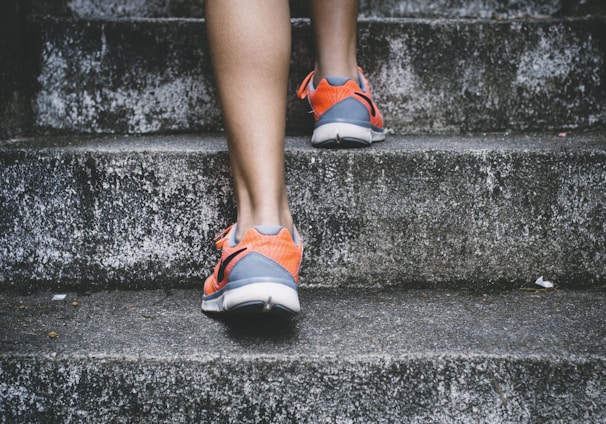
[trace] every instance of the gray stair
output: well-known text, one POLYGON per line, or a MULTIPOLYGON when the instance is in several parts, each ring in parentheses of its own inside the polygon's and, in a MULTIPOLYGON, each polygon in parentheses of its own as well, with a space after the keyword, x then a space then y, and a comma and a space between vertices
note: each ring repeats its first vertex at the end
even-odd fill
POLYGON ((365 423, 511 423, 563 422, 572 423, 600 423, 606 420, 603 398, 606 387, 606 300, 603 292, 525 291, 475 295, 457 291, 366 291, 313 289, 301 291, 303 309, 299 319, 287 322, 248 319, 214 320, 199 313, 200 291, 152 291, 69 294, 65 301, 52 301, 52 292, 28 296, 0 294, 0 341, 2 348, 0 355, 0 414, 6 422, 102 422, 365 423), (53 330, 58 337, 52 339, 47 336, 53 330))
POLYGON ((313 65, 313 41, 304 1, 291 1, 293 39, 286 140, 287 187, 296 222, 306 244, 301 274, 301 315, 289 322, 258 318, 216 320, 200 313, 201 284, 218 259, 211 240, 236 218, 227 153, 208 54, 202 0, 8 0, 0 6, 0 423, 110 422, 509 423, 563 422, 606 423, 606 339, 606 4, 601 0, 361 0, 359 58, 386 119, 388 140, 364 150, 327 151, 310 148, 311 123, 305 103, 295 99, 296 87, 313 65), (542 275, 556 284, 555 290, 540 290, 533 282, 542 275), (65 301, 50 300, 58 293, 68 294, 65 301))
MULTIPOLYGON (((415 17, 484 18, 541 17, 557 15, 575 16, 604 11, 604 6, 600 0, 436 0, 432 1, 416 0, 360 0, 360 17, 415 17)), ((39 0, 32 2, 32 10, 38 14, 48 14, 89 18, 129 18, 136 17, 157 18, 161 17, 200 18, 204 16, 204 0, 157 0, 151 1, 135 0, 39 0)), ((291 14, 295 17, 308 16, 306 0, 290 0, 291 14)))
MULTIPOLYGON (((588 288, 605 283, 606 273, 606 139, 603 134, 570 136, 392 136, 370 149, 347 151, 325 151, 310 148, 308 137, 287 138, 287 183, 295 219, 307 245, 301 281, 306 286, 512 288, 531 281, 544 274, 565 288, 588 288)), ((225 142, 221 136, 185 136, 107 137, 56 137, 9 142, 0 145, 0 287, 30 290, 58 286, 80 289, 178 287, 197 287, 218 259, 211 240, 236 218, 225 142)))
MULTIPOLYGON (((606 18, 591 17, 541 20, 478 21, 474 20, 370 20, 360 22, 359 62, 364 67, 389 129, 400 133, 450 133, 601 128, 606 124, 606 33, 606 18)), ((32 38, 38 54, 33 109, 33 125, 39 131, 89 133, 145 133, 187 131, 220 131, 221 123, 202 20, 87 20, 63 18, 49 18, 35 21, 32 38)), ((290 80, 287 128, 290 133, 309 133, 311 123, 307 105, 294 97, 297 87, 313 66, 309 21, 300 20, 293 23, 293 63, 290 80)))
MULTIPOLYGON (((606 6, 600 1, 511 1, 489 0, 425 2, 412 1, 362 2, 359 59, 369 77, 391 131, 413 133, 457 133, 517 130, 528 131, 603 128, 606 120, 605 47, 606 6)), ((130 0, 112 2, 32 0, 23 4, 14 0, 2 4, 2 40, 0 44, 0 73, 4 81, 0 94, 0 137, 38 132, 103 133, 140 133, 217 131, 221 128, 202 18, 202 2, 174 1, 145 2, 130 0)), ((290 84, 288 132, 307 135, 310 125, 306 104, 295 99, 294 91, 312 65, 312 40, 307 19, 293 19, 294 48, 290 84)), ((293 2, 293 16, 304 16, 301 4, 293 2)))

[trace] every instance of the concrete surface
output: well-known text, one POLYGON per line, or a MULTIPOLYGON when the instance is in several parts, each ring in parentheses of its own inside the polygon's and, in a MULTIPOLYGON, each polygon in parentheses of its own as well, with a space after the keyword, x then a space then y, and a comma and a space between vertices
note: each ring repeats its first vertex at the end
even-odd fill
MULTIPOLYGON (((302 315, 291 321, 246 318, 214 319, 199 313, 201 282, 217 260, 211 238, 236 218, 223 137, 203 133, 222 130, 201 19, 146 19, 202 17, 202 0, 35 0, 2 4, 0 32, 0 139, 29 132, 136 133, 198 131, 204 134, 163 136, 46 137, 0 141, 0 422, 151 422, 469 423, 606 422, 606 301, 606 137, 601 134, 574 135, 578 130, 603 129, 606 123, 605 6, 601 0, 515 0, 361 1, 360 58, 391 132, 387 142, 363 151, 329 152, 310 149, 308 136, 287 138, 287 182, 295 219, 307 245, 301 279, 302 315), (461 133, 511 130, 543 131, 543 135, 395 136, 399 133, 461 133), (556 283, 557 290, 538 290, 532 283, 540 274, 556 283), (38 16, 24 25, 24 7, 38 16), (67 293, 64 301, 51 300, 56 293, 67 293), (70 19, 39 18, 45 13, 70 19), (134 290, 98 292, 110 288, 134 290)), ((294 99, 295 88, 313 64, 309 22, 295 18, 288 123, 293 134, 310 134, 306 104, 294 99)), ((291 1, 294 17, 306 15, 301 2, 291 1)))
MULTIPOLYGON (((311 149, 308 138, 288 138, 286 154, 287 182, 293 213, 306 244, 301 281, 306 286, 511 288, 532 282, 542 274, 562 287, 588 288, 606 283, 606 144, 604 135, 569 135, 565 137, 497 135, 456 137, 390 135, 387 141, 364 150, 330 151, 311 149)), ((89 289, 116 288, 191 287, 203 279, 218 259, 211 239, 236 218, 225 142, 220 136, 182 136, 42 138, 0 143, 0 288, 28 290, 52 287, 89 289)))
POLYGON ((30 58, 25 47, 26 31, 26 16, 23 3, 17 0, 3 0, 0 4, 0 140, 13 136, 27 133, 32 129, 29 79, 27 63, 30 58))
MULTIPOLYGON (((375 97, 391 130, 404 133, 458 133, 513 130, 538 131, 561 129, 602 128, 606 123, 605 18, 591 17, 582 19, 510 20, 394 19, 361 21, 359 27, 359 60, 371 83, 375 97)), ((143 133, 191 131, 220 131, 221 123, 208 52, 204 21, 187 19, 84 20, 48 18, 36 20, 31 30, 35 70, 32 74, 34 127, 39 131, 58 131, 82 133, 143 133)), ((296 20, 293 24, 293 57, 289 84, 288 131, 299 134, 310 131, 311 120, 306 103, 294 98, 298 85, 312 68, 313 40, 308 20, 296 20)))
MULTIPOLYGON (((558 14, 562 14, 575 16, 604 10, 604 5, 598 0, 435 0, 431 1, 417 0, 360 0, 360 17, 461 17, 474 18, 479 17, 488 18, 495 17, 506 18, 524 16, 542 17, 558 14)), ((203 0, 52 0, 36 0, 31 3, 35 13, 83 17, 88 18, 171 17, 200 18, 204 16, 204 4, 203 0)), ((308 16, 306 0, 290 0, 291 14, 295 17, 308 16)))
POLYGON ((603 292, 522 291, 481 294, 441 291, 371 291, 302 289, 302 315, 291 322, 262 319, 210 319, 199 312, 200 291, 152 291, 85 294, 67 293, 66 301, 53 301, 50 291, 32 296, 0 295, 0 414, 9 422, 294 422, 398 422, 473 423, 602 422, 606 419, 606 407, 602 398, 606 388, 606 304, 603 292), (58 335, 52 340, 48 335, 52 330, 58 335))

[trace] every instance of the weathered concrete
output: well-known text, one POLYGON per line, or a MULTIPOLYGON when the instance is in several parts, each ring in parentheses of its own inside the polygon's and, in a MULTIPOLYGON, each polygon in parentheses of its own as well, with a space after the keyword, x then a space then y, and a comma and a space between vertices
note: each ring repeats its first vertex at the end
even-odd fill
MULTIPOLYGON (((373 20, 360 22, 359 61, 365 69, 388 125, 393 131, 409 133, 433 133, 600 128, 606 125, 606 37, 603 30, 606 18, 503 21, 449 20, 373 20)), ((63 19, 44 19, 37 22, 34 38, 38 41, 36 93, 32 102, 37 130, 91 133, 148 133, 168 131, 219 131, 221 123, 205 36, 204 22, 193 20, 153 20, 87 21, 63 19)), ((288 130, 293 133, 309 133, 311 123, 307 105, 295 98, 296 87, 312 67, 313 38, 307 21, 299 20, 293 23, 294 44, 289 93, 288 130)))
POLYGON ((22 2, 15 0, 3 0, 0 4, 0 139, 6 138, 23 134, 31 129, 31 111, 28 78, 28 61, 26 37, 25 12, 22 2))
POLYGON ((199 313, 200 291, 142 292, 118 292, 83 295, 69 294, 66 301, 51 301, 51 292, 28 297, 0 294, 0 414, 9 422, 323 422, 501 423, 570 422, 597 423, 606 420, 603 395, 606 390, 606 304, 603 292, 518 292, 481 295, 435 291, 429 293, 394 291, 338 291, 314 289, 301 291, 302 315, 294 321, 279 322, 262 319, 213 320, 199 313), (55 340, 48 337, 50 330, 57 333, 55 340))
POLYGON ((361 28, 361 42, 360 57, 369 59, 374 91, 388 124, 398 131, 411 132, 467 132, 505 130, 546 130, 552 128, 585 128, 606 123, 606 33, 603 29, 606 22, 600 22, 591 20, 502 22, 442 21, 423 21, 412 25, 405 21, 361 28))
POLYGON ((367 17, 420 17, 439 18, 443 17, 452 18, 491 18, 495 17, 506 18, 512 18, 525 16, 542 17, 558 14, 562 8, 561 0, 448 0, 434 0, 430 1, 418 0, 367 0, 360 3, 360 11, 362 16, 367 17))
MULTIPOLYGON (((577 16, 606 10, 605 5, 599 0, 435 0, 431 1, 421 0, 360 0, 360 17, 473 17, 489 18, 494 17, 507 18, 524 16, 543 17, 553 15, 577 16)), ((34 0, 32 5, 35 13, 91 18, 170 17, 199 18, 204 16, 204 0, 34 0)), ((307 0, 290 0, 291 13, 293 17, 308 17, 307 0)))
MULTIPOLYGON (((307 243, 301 280, 307 286, 410 287, 515 287, 544 275, 562 287, 584 287, 606 283, 606 141, 604 135, 556 137, 547 136, 391 137, 371 149, 352 151, 325 151, 310 148, 308 138, 287 138, 287 183, 295 219, 307 243)), ((218 259, 211 239, 235 218, 226 147, 220 137, 182 136, 149 137, 59 138, 4 143, 0 149, 0 280, 2 288, 79 287, 83 289, 155 287, 162 285, 188 288, 202 280, 218 259)))
POLYGON ((154 22, 150 21, 88 22, 66 20, 44 21, 40 38, 40 72, 34 76, 39 87, 33 105, 37 125, 43 128, 95 133, 112 132, 142 133, 175 130, 218 130, 221 124, 217 96, 212 81, 212 72, 203 24, 190 21, 172 21, 154 22))

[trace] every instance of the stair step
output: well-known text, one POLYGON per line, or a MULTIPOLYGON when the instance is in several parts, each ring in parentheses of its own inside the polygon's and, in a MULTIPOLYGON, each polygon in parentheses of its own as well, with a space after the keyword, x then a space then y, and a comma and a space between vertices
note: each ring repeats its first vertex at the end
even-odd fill
MULTIPOLYGON (((606 134, 557 136, 546 135, 392 136, 368 149, 331 151, 310 148, 309 138, 289 137, 286 141, 287 186, 295 219, 306 245, 301 281, 304 286, 398 287, 500 289, 527 285, 543 274, 562 288, 589 288, 606 283, 606 134)), ((226 145, 221 135, 129 136, 39 138, 0 143, 0 288, 26 290, 59 287, 82 290, 114 288, 196 287, 218 260, 212 238, 236 219, 226 145)))
POLYGON ((292 321, 278 322, 266 319, 212 319, 199 312, 200 291, 153 291, 68 294, 65 301, 53 301, 51 292, 25 296, 0 294, 0 382, 0 411, 7 422, 314 422, 440 422, 605 422, 603 395, 606 391, 606 352, 604 345, 606 314, 605 292, 508 292, 486 295, 444 291, 365 291, 310 289, 301 291, 302 314, 292 321), (53 340, 47 335, 53 330, 57 335, 53 340))
MULTIPOLYGON (((521 16, 576 15, 604 11, 604 5, 598 0, 519 0, 515 1, 491 0, 439 0, 430 2, 423 0, 360 0, 360 17, 474 17, 490 18, 494 17, 507 18, 521 16)), ((159 1, 131 0, 81 0, 77 1, 55 0, 51 1, 36 1, 32 6, 35 13, 42 14, 65 15, 87 18, 118 18, 141 17, 152 18, 167 17, 200 18, 204 17, 204 2, 200 0, 159 1)), ((291 14, 295 17, 308 17, 307 4, 306 0, 290 0, 291 14)))
MULTIPOLYGON (((392 131, 412 134, 484 132, 513 130, 538 131, 561 129, 602 128, 606 123, 606 56, 604 32, 606 17, 536 20, 434 20, 412 19, 362 20, 359 25, 359 60, 371 82, 375 97, 385 116, 386 124, 392 131)), ((33 123, 36 130, 84 133, 135 133, 220 131, 222 126, 210 64, 203 20, 169 19, 89 20, 60 18, 36 19, 31 29, 37 69, 32 76, 36 89, 33 96, 33 123)), ((288 131, 294 134, 310 133, 311 120, 306 103, 295 98, 296 87, 313 65, 311 32, 308 20, 294 20, 293 25, 293 63, 289 84, 288 131)))

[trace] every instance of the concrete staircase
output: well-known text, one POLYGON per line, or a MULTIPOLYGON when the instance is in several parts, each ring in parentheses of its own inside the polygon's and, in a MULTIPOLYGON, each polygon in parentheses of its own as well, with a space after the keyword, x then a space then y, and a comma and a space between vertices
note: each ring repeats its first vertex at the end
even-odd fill
POLYGON ((301 279, 302 315, 293 321, 210 319, 199 312, 201 282, 217 260, 211 238, 236 218, 228 162, 209 60, 201 1, 80 0, 12 1, 2 5, 0 62, 0 422, 606 422, 606 299, 606 9, 602 2, 574 0, 361 1, 359 56, 390 130, 387 142, 360 151, 319 151, 309 146, 310 123, 306 106, 294 98, 296 86, 312 66, 312 36, 303 4, 292 1, 293 41, 287 140, 287 182, 295 218, 307 244, 301 279), (543 290, 532 283, 541 275, 556 283, 556 290, 543 290))

